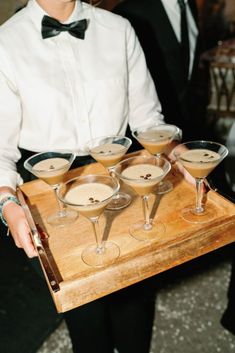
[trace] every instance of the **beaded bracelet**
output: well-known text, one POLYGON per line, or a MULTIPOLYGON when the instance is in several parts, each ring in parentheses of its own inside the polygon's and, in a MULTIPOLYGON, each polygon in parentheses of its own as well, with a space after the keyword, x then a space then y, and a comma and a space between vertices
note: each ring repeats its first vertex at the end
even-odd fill
POLYGON ((18 199, 13 195, 9 195, 5 197, 0 201, 0 218, 2 222, 6 227, 7 225, 7 223, 3 215, 3 210, 6 205, 11 202, 13 202, 18 205, 20 205, 20 203, 18 199))

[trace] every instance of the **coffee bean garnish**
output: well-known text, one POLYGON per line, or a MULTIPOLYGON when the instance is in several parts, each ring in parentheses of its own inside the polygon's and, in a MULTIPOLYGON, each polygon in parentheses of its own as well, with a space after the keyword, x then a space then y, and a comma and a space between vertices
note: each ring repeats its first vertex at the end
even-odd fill
POLYGON ((209 154, 208 153, 204 153, 204 156, 209 156, 209 154))
POLYGON ((95 203, 99 203, 100 201, 96 199, 95 199, 92 197, 89 198, 90 203, 94 204, 95 203))
POLYGON ((149 174, 144 175, 146 176, 141 175, 140 178, 147 180, 151 179, 151 177, 152 175, 148 173, 149 174))
POLYGON ((56 168, 52 165, 50 165, 49 169, 54 169, 56 168))

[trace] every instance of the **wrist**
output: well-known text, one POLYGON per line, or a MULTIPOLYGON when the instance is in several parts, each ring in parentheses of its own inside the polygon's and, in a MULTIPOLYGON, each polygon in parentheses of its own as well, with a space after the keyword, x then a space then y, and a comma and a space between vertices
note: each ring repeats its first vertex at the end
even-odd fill
POLYGON ((4 216, 4 210, 6 206, 10 203, 14 203, 18 205, 20 205, 20 203, 16 196, 10 193, 6 192, 7 193, 1 193, 0 196, 0 218, 2 222, 5 226, 7 226, 7 222, 4 216))

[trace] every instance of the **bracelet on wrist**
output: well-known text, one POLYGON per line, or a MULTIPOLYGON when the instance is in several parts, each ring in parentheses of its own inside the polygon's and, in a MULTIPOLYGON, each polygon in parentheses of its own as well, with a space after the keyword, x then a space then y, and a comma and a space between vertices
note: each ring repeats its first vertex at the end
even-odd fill
POLYGON ((20 203, 18 199, 13 195, 9 193, 5 193, 0 195, 0 218, 2 222, 6 227, 7 225, 7 223, 3 215, 3 210, 6 205, 12 202, 18 205, 20 205, 20 203))
POLYGON ((9 196, 13 196, 15 195, 10 192, 3 192, 1 193, 0 194, 0 202, 4 199, 9 196))

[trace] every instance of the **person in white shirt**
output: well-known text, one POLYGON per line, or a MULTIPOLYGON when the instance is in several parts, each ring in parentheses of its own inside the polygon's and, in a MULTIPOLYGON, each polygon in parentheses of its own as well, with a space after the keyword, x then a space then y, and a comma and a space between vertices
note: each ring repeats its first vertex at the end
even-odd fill
MULTIPOLYGON (((16 169, 15 164, 20 158, 19 148, 35 152, 49 150, 70 149, 82 155, 86 142, 92 138, 107 135, 124 134, 128 121, 132 129, 144 124, 163 121, 160 104, 152 81, 146 66, 144 55, 133 30, 128 21, 107 11, 95 8, 79 1, 37 0, 30 0, 25 8, 16 14, 0 28, 0 128, 1 132, 0 147, 0 186, 13 190, 22 180, 16 169), (41 21, 46 12, 65 23, 86 19, 88 24, 82 40, 64 31, 57 35, 43 39, 41 32, 41 21)), ((7 210, 15 207, 19 213, 17 205, 9 204, 3 210, 16 243, 24 248, 28 256, 35 256, 35 251, 27 244, 26 235, 23 240, 17 235, 19 224, 7 210)))
MULTIPOLYGON (((126 19, 77 0, 30 0, 26 6, 0 27, 0 194, 1 216, 8 226, 17 247, 22 248, 30 258, 37 255, 29 237, 29 228, 22 209, 18 204, 15 195, 16 185, 23 182, 22 177, 18 172, 16 164, 22 164, 24 158, 22 150, 30 153, 67 149, 77 151, 78 157, 83 155, 86 142, 92 138, 107 135, 125 134, 128 122, 132 129, 148 123, 164 122, 160 105, 152 79, 146 66, 144 54, 133 29, 126 19)), ((134 286, 66 313, 65 318, 71 335, 74 353, 113 353, 115 346, 120 353, 147 353, 149 349, 154 311, 154 296, 152 291, 146 291, 147 286, 144 282, 141 286, 134 286)))

